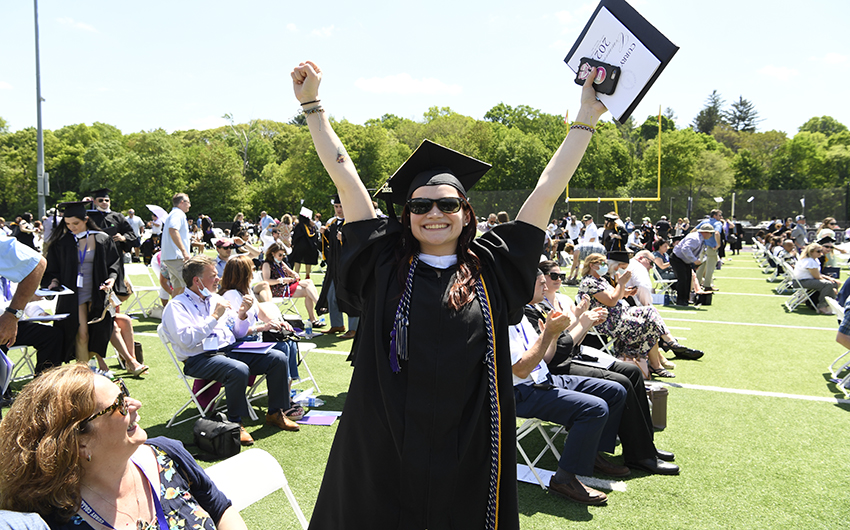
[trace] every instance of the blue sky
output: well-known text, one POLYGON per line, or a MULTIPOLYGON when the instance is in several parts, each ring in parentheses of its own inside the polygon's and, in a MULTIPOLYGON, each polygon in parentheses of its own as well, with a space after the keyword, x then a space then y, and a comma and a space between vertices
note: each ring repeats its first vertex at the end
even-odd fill
MULTIPOLYGON (((460 113, 480 119, 495 104, 526 105, 556 114, 578 111, 579 90, 563 59, 597 3, 578 0, 524 2, 444 0, 413 4, 367 0, 297 3, 261 0, 248 2, 186 1, 129 3, 100 0, 40 0, 39 9, 44 128, 55 130, 66 125, 99 121, 114 125, 125 133, 162 128, 167 130, 204 129, 223 125, 222 114, 231 112, 239 123, 256 118, 287 121, 297 112, 289 72, 300 60, 313 59, 325 70, 322 101, 330 115, 357 123, 389 113, 417 120, 431 106, 447 106, 460 113)), ((636 0, 631 4, 681 48, 634 114, 638 122, 668 106, 675 111, 679 128, 691 122, 715 88, 728 103, 742 96, 754 103, 763 120, 758 130, 781 130, 792 136, 809 117, 830 115, 850 127, 850 105, 844 95, 850 82, 850 48, 844 39, 850 8, 846 0, 771 1, 759 0, 698 2, 691 0, 636 0)), ((0 115, 13 131, 36 125, 33 3, 9 0, 0 4, 0 115)))

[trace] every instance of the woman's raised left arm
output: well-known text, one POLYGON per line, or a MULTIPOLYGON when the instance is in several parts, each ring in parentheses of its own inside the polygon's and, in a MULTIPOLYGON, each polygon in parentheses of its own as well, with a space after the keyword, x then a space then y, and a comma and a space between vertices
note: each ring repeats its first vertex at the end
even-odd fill
MULTIPOLYGON (((571 130, 542 173, 535 188, 527 199, 517 215, 518 220, 534 225, 541 229, 545 229, 559 195, 563 192, 579 164, 589 143, 593 133, 588 130, 576 128, 571 130)), ((577 117, 577 123, 594 128, 598 120, 607 109, 597 98, 592 82, 596 74, 595 68, 588 77, 582 89, 581 107, 577 117)))

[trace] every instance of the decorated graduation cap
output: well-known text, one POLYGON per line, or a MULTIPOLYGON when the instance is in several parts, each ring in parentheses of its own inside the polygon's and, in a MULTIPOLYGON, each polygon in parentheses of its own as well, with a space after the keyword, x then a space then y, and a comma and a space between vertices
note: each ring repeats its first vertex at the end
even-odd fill
POLYGON ((457 189, 462 196, 466 197, 468 192, 491 167, 491 165, 435 143, 426 139, 396 171, 376 193, 375 198, 386 200, 389 211, 393 211, 392 204, 404 205, 414 191, 423 186, 449 185, 457 189))
POLYGON ((89 207, 91 203, 88 201, 77 201, 75 202, 69 202, 59 203, 57 206, 57 210, 62 211, 65 218, 70 217, 75 217, 81 219, 85 219, 89 212, 89 207))
POLYGON ((107 188, 102 188, 100 189, 91 191, 90 194, 93 199, 95 199, 103 197, 109 197, 112 191, 111 189, 107 188))

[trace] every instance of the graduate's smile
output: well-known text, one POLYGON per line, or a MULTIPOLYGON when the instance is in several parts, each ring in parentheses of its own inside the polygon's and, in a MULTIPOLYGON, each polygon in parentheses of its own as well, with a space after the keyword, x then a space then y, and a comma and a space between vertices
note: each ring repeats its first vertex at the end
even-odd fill
MULTIPOLYGON (((454 213, 448 213, 441 211, 435 202, 426 214, 410 214, 410 221, 412 234, 420 243, 421 251, 426 254, 439 255, 450 255, 456 253, 457 241, 465 224, 469 222, 469 213, 462 209, 454 213)), ((434 199, 446 197, 459 197, 460 193, 453 187, 448 185, 439 185, 435 186, 423 186, 417 189, 412 193, 411 198, 427 198, 434 199)))

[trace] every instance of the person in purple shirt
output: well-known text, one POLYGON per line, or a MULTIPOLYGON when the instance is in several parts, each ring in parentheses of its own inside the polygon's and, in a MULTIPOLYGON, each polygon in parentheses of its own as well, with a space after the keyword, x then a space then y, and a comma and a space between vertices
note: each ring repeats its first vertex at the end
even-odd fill
POLYGON ((670 257, 670 262, 678 280, 676 285, 677 297, 675 305, 688 306, 689 300, 692 271, 703 263, 702 254, 708 240, 714 237, 715 229, 707 223, 703 223, 696 231, 688 234, 673 248, 673 253, 670 257))

